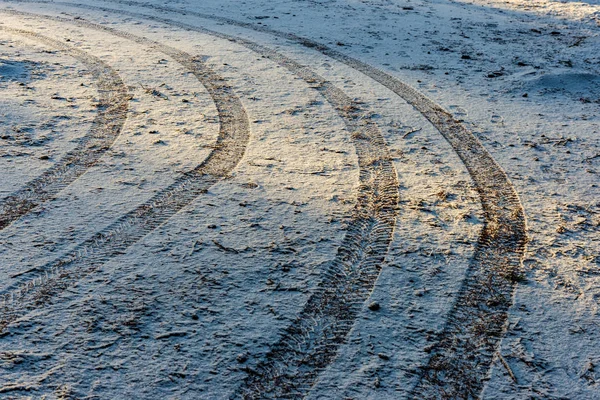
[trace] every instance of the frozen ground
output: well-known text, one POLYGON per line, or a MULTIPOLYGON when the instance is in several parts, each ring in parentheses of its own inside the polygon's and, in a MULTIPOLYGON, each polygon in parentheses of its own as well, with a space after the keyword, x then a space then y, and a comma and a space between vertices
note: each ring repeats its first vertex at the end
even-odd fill
POLYGON ((487 399, 600 399, 600 189, 600 5, 599 1, 393 0, 154 1, 143 3, 116 0, 48 2, 0 0, 0 393, 2 399, 204 399, 261 398, 360 399, 482 398, 487 399))

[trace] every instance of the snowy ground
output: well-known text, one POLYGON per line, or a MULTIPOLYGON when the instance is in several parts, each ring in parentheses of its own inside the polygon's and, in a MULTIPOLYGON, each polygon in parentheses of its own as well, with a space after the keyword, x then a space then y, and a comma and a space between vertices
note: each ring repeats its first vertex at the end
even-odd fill
POLYGON ((600 399, 600 97, 600 2, 395 0, 218 0, 137 3, 119 0, 47 2, 0 0, 0 357, 0 399, 159 399, 295 398, 326 399, 467 398, 500 399, 600 399), (497 305, 462 301, 486 264, 479 255, 503 245, 490 263, 513 274, 509 281, 489 281, 489 292, 508 292, 497 305), (412 87, 451 114, 451 122, 440 122, 418 95, 403 97, 336 53, 352 57, 412 87), (453 329, 484 308, 498 317, 501 333, 477 335, 474 325, 453 329), (461 127, 474 142, 448 140, 447 126, 461 127), (339 264, 355 291, 337 295, 339 264), (526 228, 526 247, 500 238, 526 228), (42 175, 56 165, 63 165, 67 175, 42 175), (106 99, 126 101, 126 109, 111 109, 106 99), (474 351, 474 357, 460 358, 461 342, 474 351), (503 186, 497 192, 487 178, 499 175, 503 186), (434 360, 442 353, 450 360, 437 371, 434 360), (48 187, 31 184, 39 176, 50 176, 48 187), (108 120, 121 112, 127 116, 120 126, 108 120), (107 132, 106 145, 88 141, 107 132), (25 187, 21 203, 10 200, 25 187), (466 160, 464 147, 478 155, 466 160), (485 148, 495 163, 485 162, 485 148), (508 223, 495 215, 514 216, 508 223), (337 313, 321 310, 329 303, 337 313))

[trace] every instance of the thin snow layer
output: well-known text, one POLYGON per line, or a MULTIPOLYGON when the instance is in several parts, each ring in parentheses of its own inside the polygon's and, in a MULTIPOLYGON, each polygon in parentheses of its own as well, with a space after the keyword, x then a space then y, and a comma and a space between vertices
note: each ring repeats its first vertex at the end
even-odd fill
MULTIPOLYGON (((241 101, 250 121, 250 140, 241 161, 232 173, 125 252, 118 252, 42 306, 19 316, 0 336, 0 398, 159 398, 228 399, 301 311, 342 242, 360 189, 357 154, 342 118, 317 90, 281 65, 229 40, 129 15, 65 5, 0 1, 0 7, 97 23, 177 48, 201 60, 224 79, 241 101)), ((528 245, 523 261, 525 280, 517 285, 503 340, 491 366, 482 399, 562 398, 600 399, 598 306, 600 301, 600 189, 600 52, 597 2, 451 1, 336 0, 332 1, 245 0, 169 1, 169 6, 233 19, 309 37, 394 75, 447 109, 476 135, 514 184, 527 216, 528 245)), ((304 64, 364 106, 381 131, 398 176, 400 197, 394 234, 380 277, 334 361, 320 374, 308 398, 407 399, 429 357, 428 351, 444 325, 473 254, 485 218, 469 173, 441 134, 421 115, 392 92, 353 69, 310 48, 265 33, 191 15, 168 13, 132 4, 82 0, 73 2, 153 15, 251 40, 304 64), (372 301, 381 305, 377 312, 367 307, 372 301)), ((49 201, 0 232, 0 289, 9 288, 20 273, 54 261, 163 189, 207 158, 219 135, 219 114, 206 88, 182 65, 158 49, 79 24, 2 13, 1 25, 38 32, 90 53, 115 68, 130 92, 128 118, 118 139, 95 166, 49 201)), ((96 112, 97 89, 86 67, 68 54, 4 30, 0 39, 0 199, 45 171, 85 135, 96 112)))
POLYGON ((95 112, 94 103, 95 89, 87 74, 87 68, 77 60, 56 50, 24 38, 5 33, 0 41, 0 86, 2 93, 0 100, 0 155, 3 174, 3 178, 0 183, 0 196, 4 196, 19 188, 21 184, 38 175, 52 165, 53 160, 60 159, 66 152, 74 147, 78 139, 85 135, 95 112))

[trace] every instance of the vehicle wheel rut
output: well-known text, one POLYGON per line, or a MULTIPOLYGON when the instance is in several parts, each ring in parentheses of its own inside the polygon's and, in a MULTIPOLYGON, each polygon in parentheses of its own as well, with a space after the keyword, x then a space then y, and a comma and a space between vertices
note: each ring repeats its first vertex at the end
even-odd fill
POLYGON ((99 160, 102 155, 108 150, 120 134, 127 117, 129 96, 127 89, 116 71, 99 59, 85 52, 56 40, 32 32, 0 26, 0 31, 9 32, 30 38, 59 50, 83 63, 88 68, 98 89, 99 99, 97 106, 98 111, 87 134, 81 139, 78 145, 50 168, 15 192, 0 201, 0 231, 18 219, 29 213, 36 207, 50 199, 82 175, 99 160))
POLYGON ((65 18, 45 16, 11 10, 4 10, 1 12, 30 17, 52 19, 56 21, 74 23, 94 29, 107 32, 150 46, 167 54, 186 67, 204 86, 216 105, 220 123, 219 135, 213 149, 207 158, 194 169, 184 174, 168 187, 143 204, 126 214, 102 231, 80 244, 68 255, 55 261, 28 271, 20 275, 18 281, 7 287, 0 295, 4 301, 0 331, 19 315, 41 305, 59 290, 69 286, 74 281, 94 270, 109 259, 121 253, 159 226, 213 185, 225 177, 236 167, 243 156, 249 139, 249 124, 247 114, 240 101, 226 81, 195 57, 165 45, 89 22, 69 20, 65 18), (33 280, 30 275, 37 275, 33 280))
MULTIPOLYGON (((368 297, 378 276, 392 238, 399 194, 396 173, 383 138, 363 107, 329 82, 306 67, 272 50, 247 40, 160 18, 92 6, 67 4, 71 6, 119 13, 130 16, 153 20, 229 40, 246 47, 286 68, 301 78, 322 95, 336 110, 345 123, 356 149, 360 171, 360 190, 348 231, 335 259, 329 264, 324 273, 325 277, 309 300, 301 314, 288 329, 282 339, 275 345, 265 361, 256 367, 239 390, 240 395, 250 398, 267 396, 277 398, 294 394, 305 395, 313 385, 320 370, 332 362, 340 345, 344 342, 364 302, 368 297), (308 346, 298 348, 293 345, 303 340, 308 346), (297 350, 293 355, 285 350, 293 347, 297 350)), ((96 25, 77 19, 77 23, 90 27, 96 25)), ((125 248, 111 248, 119 252, 125 248)))
POLYGON ((442 135, 450 144, 465 166, 474 182, 480 197, 484 214, 484 225, 464 280, 445 324, 433 346, 429 348, 431 357, 422 369, 422 374, 410 396, 416 399, 433 398, 447 399, 460 398, 476 398, 483 389, 496 350, 503 336, 516 284, 522 277, 522 260, 527 241, 525 214, 517 193, 506 174, 476 137, 447 111, 413 88, 381 70, 315 41, 301 36, 227 18, 180 9, 124 0, 104 0, 107 2, 149 8, 159 11, 187 15, 241 27, 283 38, 321 53, 358 71, 389 89, 421 113, 442 135))
MULTIPOLYGON (((503 336, 515 287, 522 274, 521 263, 527 240, 525 215, 516 191, 505 173, 474 135, 448 112, 414 89, 386 72, 312 40, 293 34, 213 15, 131 1, 105 0, 112 3, 152 9, 159 12, 191 16, 241 27, 283 38, 319 52, 360 72, 392 91, 422 114, 446 139, 465 165, 479 193, 484 213, 484 225, 464 280, 445 324, 433 345, 429 348, 430 358, 424 365, 421 375, 411 393, 412 398, 476 398, 481 393, 495 352, 503 336)), ((362 302, 372 287, 383 257, 378 251, 386 251, 389 241, 384 247, 380 237, 391 237, 393 225, 387 212, 373 212, 382 202, 384 210, 397 199, 397 194, 387 191, 388 182, 376 190, 361 191, 352 224, 335 260, 327 267, 328 275, 281 340, 272 347, 265 361, 252 370, 237 394, 248 398, 269 397, 300 398, 306 394, 320 370, 332 361, 338 348, 350 330, 362 302), (364 238, 380 244, 369 247, 364 238)), ((324 95, 339 110, 339 106, 355 108, 344 119, 351 122, 357 118, 358 106, 335 94, 334 88, 301 65, 261 45, 239 38, 161 17, 120 10, 65 2, 54 4, 100 10, 143 18, 227 39, 252 49, 298 73, 324 95)), ((368 128, 353 137, 370 139, 356 140, 357 154, 361 145, 371 142, 373 137, 368 128)), ((377 174, 363 172, 361 166, 361 187, 365 179, 378 182, 377 174)), ((384 171, 389 167, 378 155, 376 167, 384 171)))

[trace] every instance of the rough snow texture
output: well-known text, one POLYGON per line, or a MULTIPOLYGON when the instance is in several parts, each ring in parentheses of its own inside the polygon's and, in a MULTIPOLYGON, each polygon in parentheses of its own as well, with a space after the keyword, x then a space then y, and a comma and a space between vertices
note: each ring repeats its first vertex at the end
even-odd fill
MULTIPOLYGON (((125 252, 116 253, 90 273, 51 296, 49 301, 6 325, 0 334, 0 398, 117 398, 227 399, 235 394, 251 369, 260 364, 324 278, 322 274, 343 241, 359 191, 359 165, 353 139, 342 118, 317 89, 282 66, 232 41, 129 15, 65 5, 0 1, 0 7, 67 18, 77 17, 162 43, 198 57, 225 80, 244 105, 250 124, 250 140, 241 161, 232 173, 125 252)), ((600 177, 600 45, 597 1, 577 2, 372 0, 302 1, 189 1, 168 2, 168 6, 219 16, 308 37, 379 68, 406 82, 463 121, 506 173, 523 203, 529 240, 523 260, 524 278, 518 282, 504 335, 480 396, 485 399, 600 399, 600 328, 598 313, 600 298, 600 177)), ((126 3, 70 1, 162 17, 251 40, 304 64, 368 109, 383 135, 398 176, 400 198, 393 238, 379 278, 335 360, 319 376, 307 398, 397 399, 410 397, 464 278, 485 220, 473 180, 451 146, 421 114, 372 79, 310 48, 251 29, 126 3), (366 307, 374 301, 381 306, 377 312, 366 307)), ((115 69, 130 91, 128 118, 118 139, 97 164, 55 197, 0 232, 0 289, 2 293, 27 271, 56 260, 199 165, 215 147, 220 127, 217 109, 206 89, 180 64, 157 49, 80 25, 1 13, 0 24, 42 34, 92 54, 115 69)), ((5 197, 40 174, 74 147, 90 128, 98 95, 93 79, 80 62, 61 51, 22 36, 0 30, 0 197, 5 197)))

